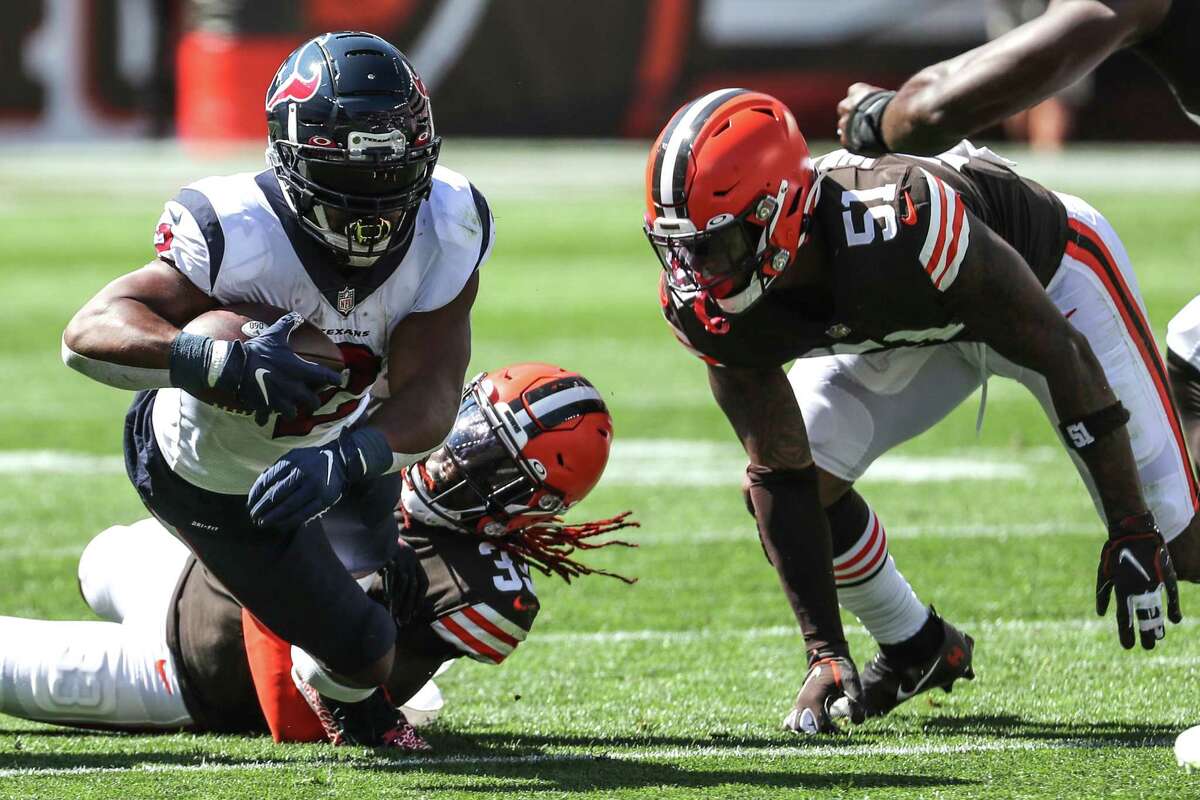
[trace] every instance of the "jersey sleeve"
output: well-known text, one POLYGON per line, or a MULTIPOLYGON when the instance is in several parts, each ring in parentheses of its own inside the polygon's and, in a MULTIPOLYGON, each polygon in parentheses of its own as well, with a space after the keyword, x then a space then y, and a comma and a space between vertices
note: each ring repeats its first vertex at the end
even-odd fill
POLYGON ((291 645, 278 637, 244 608, 242 614, 245 646, 256 695, 274 741, 309 742, 325 741, 324 730, 318 718, 301 695, 291 677, 291 645))
POLYGON ((433 621, 431 627, 438 636, 461 654, 483 663, 500 664, 526 637, 529 630, 498 611, 489 603, 475 602, 454 611, 443 614, 433 621))
POLYGON ((413 312, 429 312, 445 306, 458 296, 472 275, 488 260, 494 247, 495 235, 494 220, 485 196, 473 185, 460 176, 447 171, 438 175, 444 179, 436 184, 431 199, 431 210, 434 215, 433 225, 442 244, 441 257, 427 270, 413 308, 413 312))
POLYGON ((166 203, 154 232, 154 248, 159 259, 174 266, 202 291, 211 296, 214 292, 224 255, 225 241, 220 221, 211 203, 203 193, 191 188, 185 188, 173 199, 166 203))
POLYGON ((905 231, 904 239, 911 243, 919 266, 935 289, 944 293, 956 279, 970 240, 970 217, 959 193, 945 181, 919 166, 912 170, 897 201, 900 227, 905 231))

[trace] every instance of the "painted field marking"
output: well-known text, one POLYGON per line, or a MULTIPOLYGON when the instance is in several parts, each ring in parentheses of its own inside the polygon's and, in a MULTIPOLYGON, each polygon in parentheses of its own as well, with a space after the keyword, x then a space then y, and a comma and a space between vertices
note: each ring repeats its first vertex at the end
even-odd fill
MULTIPOLYGON (((1104 530, 1098 521, 1093 525, 1082 524, 1076 521, 1016 523, 981 523, 957 525, 931 524, 926 526, 914 525, 886 526, 888 540, 925 539, 935 538, 944 539, 1033 538, 1068 536, 1083 536, 1104 537, 1104 530)), ((643 547, 688 545, 733 542, 758 543, 752 519, 747 515, 741 528, 736 523, 724 529, 691 531, 659 531, 647 530, 634 533, 631 540, 643 547)))
MULTIPOLYGON (((618 439, 614 444, 609 466, 603 481, 604 486, 691 486, 736 485, 745 466, 745 456, 735 444, 681 439, 618 439)), ((965 480, 1030 480, 1033 476, 1033 466, 1046 458, 1037 448, 1017 458, 1006 452, 1001 456, 982 447, 978 453, 949 456, 884 456, 873 465, 864 478, 869 481, 919 483, 965 480)), ((118 474, 124 471, 123 457, 52 450, 0 450, 0 474, 60 473, 67 474, 118 474)))
MULTIPOLYGON (((679 439, 616 439, 614 443, 608 469, 602 481, 605 487, 661 485, 684 486, 736 485, 740 480, 747 458, 735 443, 679 439)), ((1041 461, 1045 455, 1035 450, 1026 459, 1016 460, 1007 453, 997 459, 993 453, 981 447, 977 454, 927 457, 884 455, 868 471, 864 480, 887 482, 916 483, 961 480, 1028 480, 1033 474, 1029 462, 1041 461)))
POLYGON ((86 473, 111 474, 124 472, 124 460, 118 456, 93 455, 68 451, 40 450, 15 450, 11 451, 0 451, 0 474, 60 473, 65 474, 81 474, 86 473))
POLYGON ((397 769, 465 765, 512 765, 567 762, 631 761, 696 758, 742 759, 755 757, 813 759, 857 758, 867 756, 910 756, 1091 749, 1165 747, 1172 741, 1168 738, 1156 737, 1134 744, 1084 739, 1068 739, 1056 741, 1002 740, 984 740, 954 744, 886 745, 742 747, 734 746, 710 747, 639 748, 610 752, 570 753, 542 753, 519 755, 461 755, 397 757, 382 759, 358 759, 312 763, 297 761, 259 761, 240 763, 215 763, 181 764, 148 763, 118 766, 39 768, 33 767, 0 769, 0 777, 62 777, 104 774, 147 774, 259 771, 287 769, 323 769, 371 766, 397 769))
MULTIPOLYGON (((526 647, 540 643, 610 643, 648 641, 678 643, 688 643, 712 638, 750 640, 800 637, 799 628, 782 625, 732 629, 707 629, 685 630, 641 629, 604 631, 546 631, 530 637, 525 643, 526 647)), ((986 632, 1020 632, 1088 633, 1109 630, 1116 625, 1111 618, 1096 617, 1052 620, 1001 619, 968 621, 955 621, 956 625, 964 630, 986 632)), ((869 635, 862 625, 846 625, 845 631, 852 634, 869 635)), ((1184 627, 1193 627, 1196 623, 1189 618, 1178 625, 1169 626, 1169 630, 1184 627)))

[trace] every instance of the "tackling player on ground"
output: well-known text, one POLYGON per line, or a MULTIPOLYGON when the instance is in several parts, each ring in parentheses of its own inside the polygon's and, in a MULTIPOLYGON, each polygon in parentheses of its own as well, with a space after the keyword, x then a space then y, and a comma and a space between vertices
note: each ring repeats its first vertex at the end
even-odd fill
POLYGON ((405 667, 396 647, 396 624, 384 608, 364 595, 315 527, 304 524, 341 501, 381 538, 394 540, 395 481, 387 478, 438 447, 453 424, 470 351, 469 315, 478 287, 477 271, 493 249, 492 218, 484 198, 463 176, 436 165, 440 146, 424 85, 406 57, 388 42, 369 34, 337 31, 307 41, 284 61, 266 93, 269 168, 262 172, 206 178, 183 189, 166 207, 156 230, 157 260, 110 283, 75 315, 62 337, 65 363, 100 382, 138 392, 126 421, 125 449, 128 474, 151 513, 178 535, 221 583, 267 627, 302 649, 305 678, 333 705, 363 701, 405 667), (245 344, 181 332, 187 322, 212 309, 245 301, 292 311, 245 344), (349 369, 344 376, 295 356, 287 341, 303 315, 338 345, 349 369), (235 394, 254 417, 228 413, 196 398, 212 389, 235 394))
POLYGON ((933 160, 894 155, 874 160, 839 151, 814 162, 789 110, 773 97, 741 89, 715 91, 681 107, 654 143, 647 166, 646 233, 664 269, 660 293, 664 314, 681 343, 706 362, 712 391, 749 455, 747 493, 767 555, 778 572, 807 643, 810 671, 786 725, 807 732, 831 730, 830 709, 844 695, 849 716, 878 715, 922 691, 970 676, 973 641, 923 607, 888 555, 884 526, 853 485, 879 455, 932 426, 995 374, 1018 379, 1040 400, 1091 491, 1111 535, 1101 551, 1096 603, 1102 613, 1115 592, 1120 641, 1150 647, 1165 634, 1161 593, 1167 593, 1167 617, 1181 620, 1172 556, 1187 579, 1200 577, 1196 489, 1181 431, 1127 257, 1116 234, 1099 213, 1078 198, 1052 192, 1013 173, 1001 158, 965 143, 933 160), (864 672, 861 689, 837 612, 839 598, 880 643, 880 652, 864 672))
POLYGON ((319 521, 342 563, 396 620, 406 669, 392 673, 383 693, 373 694, 368 711, 329 726, 307 700, 308 687, 293 675, 291 647, 240 606, 210 571, 153 519, 107 529, 87 544, 78 566, 80 591, 90 608, 108 622, 60 622, 0 617, 0 712, 39 721, 123 730, 189 730, 197 732, 271 732, 277 741, 315 741, 420 749, 425 745, 397 711, 443 662, 464 656, 489 664, 501 664, 526 637, 539 610, 529 566, 567 579, 594 571, 571 558, 571 550, 615 543, 592 541, 595 535, 630 525, 622 518, 567 527, 558 516, 584 498, 602 475, 612 440, 612 422, 596 389, 581 376, 545 364, 521 364, 491 372, 469 384, 447 444, 405 472, 399 531, 402 559, 360 538, 361 528, 337 506, 319 521), (398 604, 384 586, 404 566, 420 577, 398 604))

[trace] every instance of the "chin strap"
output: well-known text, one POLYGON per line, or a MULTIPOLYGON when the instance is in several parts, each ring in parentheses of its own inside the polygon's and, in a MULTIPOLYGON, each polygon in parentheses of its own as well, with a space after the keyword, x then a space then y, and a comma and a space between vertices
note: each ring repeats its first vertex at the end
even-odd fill
POLYGON ((692 309, 695 315, 709 334, 722 335, 729 333, 730 327, 728 319, 722 316, 714 316, 709 314, 707 308, 708 293, 700 290, 692 301, 692 309))

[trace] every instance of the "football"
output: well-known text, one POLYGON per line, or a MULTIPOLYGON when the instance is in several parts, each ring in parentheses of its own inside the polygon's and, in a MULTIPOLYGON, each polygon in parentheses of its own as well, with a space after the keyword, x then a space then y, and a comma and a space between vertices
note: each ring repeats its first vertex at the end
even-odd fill
POLYGON ((1189 773, 1196 769, 1200 769, 1200 726, 1194 726, 1182 732, 1177 738, 1174 745, 1174 752, 1178 765, 1184 768, 1189 773))
MULTIPOLYGON (((183 327, 184 332, 225 340, 245 341, 258 336, 288 311, 270 305, 251 303, 239 303, 211 310, 191 320, 183 327)), ((300 357, 339 372, 345 369, 344 359, 338 346, 319 328, 306 320, 291 334, 289 342, 294 352, 300 357)), ((195 395, 203 401, 234 413, 248 413, 233 394, 212 389, 195 395)))

